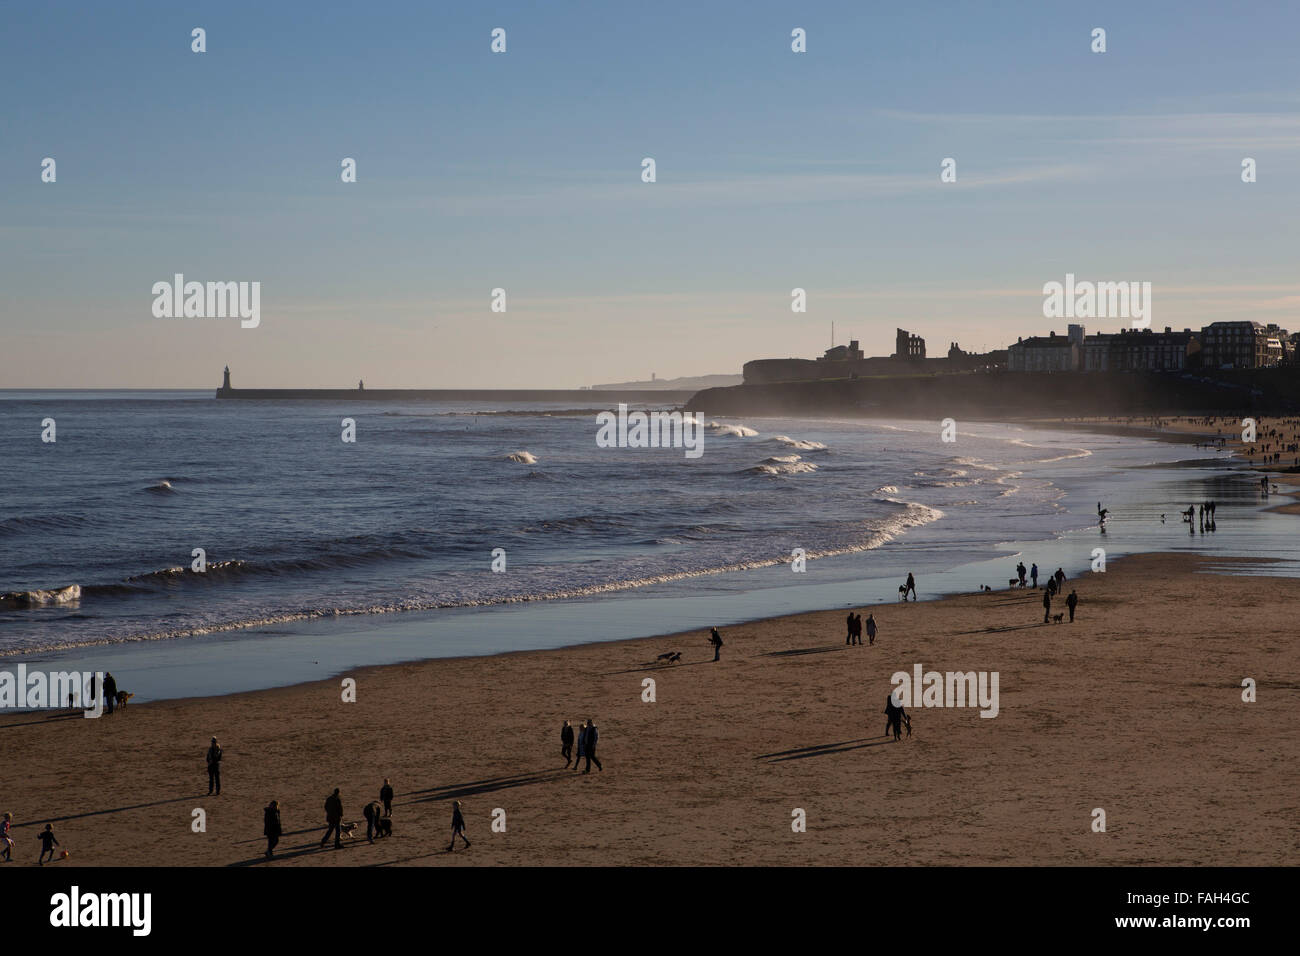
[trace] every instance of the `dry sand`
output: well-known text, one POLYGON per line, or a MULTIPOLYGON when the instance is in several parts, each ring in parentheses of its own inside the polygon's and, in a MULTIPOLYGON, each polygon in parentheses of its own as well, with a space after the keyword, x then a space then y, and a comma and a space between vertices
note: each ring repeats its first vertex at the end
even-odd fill
POLYGON ((357 703, 341 703, 340 680, 213 698, 151 703, 97 720, 37 713, 0 717, 4 774, 3 807, 15 814, 18 866, 34 864, 39 826, 50 820, 72 863, 291 866, 547 864, 1295 864, 1300 858, 1300 660, 1293 621, 1300 580, 1203 573, 1211 562, 1194 556, 1144 555, 1110 563, 1108 572, 1066 582, 1081 594, 1078 622, 1042 626, 1041 591, 1001 590, 939 601, 874 606, 881 631, 875 646, 845 647, 843 608, 727 628, 721 663, 712 663, 705 633, 466 659, 438 660, 357 671, 357 703), (999 671, 1000 713, 989 720, 972 708, 912 708, 914 735, 896 744, 882 736, 891 673, 925 669, 999 671), (341 786, 346 818, 357 820, 387 775, 395 782, 394 838, 321 851, 323 799, 341 786), (598 723, 603 772, 566 772, 558 755, 560 722, 590 717, 598 723), (273 796, 282 802, 285 833, 277 860, 263 862, 262 808, 273 796), (207 798, 204 752, 213 733, 225 746, 223 794, 207 798), (473 847, 446 854, 452 800, 463 800, 473 847), (685 664, 644 666, 668 648, 684 651, 685 664), (1241 681, 1258 681, 1258 702, 1243 704, 1241 681), (1106 811, 1107 833, 1091 832, 1094 807, 1106 811), (793 809, 806 810, 807 833, 791 831, 793 809), (506 811, 506 833, 489 829, 494 808, 506 811), (195 807, 207 812, 206 833, 190 830, 195 807), (657 702, 641 701, 645 677, 656 680, 657 702))

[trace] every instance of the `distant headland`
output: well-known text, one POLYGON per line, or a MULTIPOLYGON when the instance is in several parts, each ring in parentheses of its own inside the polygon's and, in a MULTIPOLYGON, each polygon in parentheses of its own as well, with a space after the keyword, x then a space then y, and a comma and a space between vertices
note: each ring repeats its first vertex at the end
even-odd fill
POLYGON ((654 388, 640 389, 619 388, 609 389, 368 389, 361 380, 356 388, 316 389, 255 389, 233 388, 229 366, 224 369, 222 385, 215 392, 216 399, 248 400, 383 401, 438 400, 446 401, 525 402, 575 402, 597 404, 640 402, 664 405, 684 403, 693 394, 692 390, 654 388))

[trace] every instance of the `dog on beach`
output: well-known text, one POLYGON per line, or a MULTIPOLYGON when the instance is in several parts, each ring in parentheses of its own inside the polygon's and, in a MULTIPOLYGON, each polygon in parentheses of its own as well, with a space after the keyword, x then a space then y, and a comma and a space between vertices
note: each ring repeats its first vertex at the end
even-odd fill
POLYGON ((1064 613, 1060 613, 1052 615, 1052 621, 1057 624, 1062 623, 1064 617, 1064 613))
POLYGON ((1014 588, 1019 584, 1018 579, 1014 578, 1009 579, 1009 587, 1014 588))
POLYGON ((355 831, 360 824, 357 822, 354 821, 350 822, 345 822, 341 823, 339 828, 341 834, 354 839, 355 837, 355 831))
POLYGON ((391 818, 385 817, 380 817, 376 822, 377 835, 380 837, 387 837, 392 835, 392 823, 391 818))
POLYGON ((116 695, 116 706, 119 710, 125 708, 130 699, 136 696, 132 693, 120 691, 116 695))
POLYGON ((656 659, 657 661, 671 663, 675 663, 680 661, 682 656, 680 652, 667 652, 659 655, 656 659))
POLYGON ((900 600, 906 600, 907 591, 907 587, 905 584, 899 586, 898 591, 899 592, 900 600))

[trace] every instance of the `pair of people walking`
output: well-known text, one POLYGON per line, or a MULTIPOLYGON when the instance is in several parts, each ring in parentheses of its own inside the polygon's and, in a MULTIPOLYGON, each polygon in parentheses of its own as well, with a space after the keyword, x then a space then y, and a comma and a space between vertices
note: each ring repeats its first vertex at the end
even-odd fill
MULTIPOLYGON (((847 622, 848 633, 846 639, 846 645, 862 645, 863 621, 860 614, 852 612, 848 615, 847 622)), ((869 613, 866 623, 866 631, 869 643, 874 644, 877 628, 873 615, 869 613)))
MULTIPOLYGON (((592 719, 584 722, 579 730, 577 738, 577 756, 573 763, 574 771, 578 770, 579 763, 586 758, 586 767, 583 773, 589 773, 593 761, 599 770, 603 771, 603 767, 596 754, 596 750, 599 733, 592 719)), ((572 729, 566 720, 562 733, 562 744, 566 730, 569 735, 570 747, 572 740, 572 729)), ((567 747, 562 747, 562 755, 566 757, 566 770, 569 764, 567 747)))

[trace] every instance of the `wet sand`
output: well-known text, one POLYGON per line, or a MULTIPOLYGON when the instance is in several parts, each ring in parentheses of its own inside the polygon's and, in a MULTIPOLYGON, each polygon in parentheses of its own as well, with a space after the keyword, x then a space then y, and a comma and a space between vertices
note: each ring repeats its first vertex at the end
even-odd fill
POLYGON ((487 865, 1294 864, 1300 856, 1300 667, 1291 608, 1300 597, 1300 580, 1203 573, 1224 562, 1188 555, 1141 555, 1065 583, 1081 596, 1077 622, 1042 625, 1041 592, 1005 588, 1012 564, 992 593, 872 607, 881 629, 875 646, 845 647, 843 608, 726 628, 721 663, 712 663, 705 630, 678 636, 363 669, 331 680, 254 693, 143 704, 97 721, 38 712, 0 716, 6 779, 2 807, 15 815, 16 866, 35 865, 39 828, 49 821, 75 865, 487 865), (999 672, 999 714, 983 719, 976 708, 912 708, 913 735, 896 744, 882 735, 891 674, 924 670, 999 672), (319 850, 326 794, 340 786, 347 820, 357 820, 387 775, 395 784, 394 837, 367 845, 363 825, 341 851, 319 850), (559 725, 589 717, 598 722, 603 770, 575 774, 559 756, 559 725), (262 807, 278 798, 286 831, 274 862, 263 861, 262 807), (212 734, 224 744, 223 793, 207 797, 203 753, 212 734), (462 799, 473 847, 446 854, 453 799, 462 799), (340 701, 343 676, 357 681, 356 703, 340 701), (1258 702, 1243 704, 1241 681, 1258 681, 1258 702), (668 649, 684 652, 681 665, 649 663, 668 649), (1094 807, 1106 811, 1107 833, 1092 832, 1094 807), (206 832, 191 831, 194 809, 206 810, 206 832), (806 811, 807 832, 791 831, 795 809, 806 811), (642 701, 645 678, 655 679, 656 702, 642 701), (505 833, 490 829, 496 808, 505 810, 505 833))

